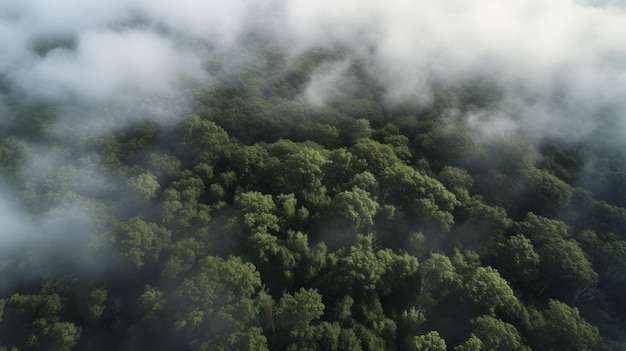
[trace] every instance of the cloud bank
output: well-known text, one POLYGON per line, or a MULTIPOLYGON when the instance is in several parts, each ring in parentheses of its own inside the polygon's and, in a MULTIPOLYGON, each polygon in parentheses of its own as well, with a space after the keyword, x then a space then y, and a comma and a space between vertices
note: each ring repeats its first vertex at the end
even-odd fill
MULTIPOLYGON (((233 61, 241 54, 239 36, 252 32, 262 33, 278 43, 293 56, 310 48, 340 45, 349 48, 352 57, 368 63, 370 69, 386 82, 390 99, 413 98, 428 103, 430 86, 435 81, 450 83, 479 76, 495 81, 506 93, 494 116, 507 119, 514 128, 543 131, 569 127, 573 120, 577 128, 594 129, 593 116, 600 112, 618 114, 625 106, 622 97, 626 92, 626 10, 615 1, 531 0, 461 0, 423 1, 395 0, 389 1, 323 0, 312 2, 303 0, 221 1, 121 0, 82 2, 71 0, 1 0, 0 5, 0 75, 13 92, 48 101, 114 102, 133 101, 134 97, 175 94, 182 79, 210 80, 203 67, 208 60, 223 57, 233 61)), ((324 90, 320 83, 335 85, 344 62, 339 62, 337 67, 328 67, 312 80, 312 91, 324 90)), ((626 123, 620 122, 617 127, 624 128, 626 123)), ((484 129, 489 125, 473 124, 484 129)))
MULTIPOLYGON (((569 132, 580 134, 595 128, 594 118, 600 113, 618 114, 625 108, 623 96, 626 92, 626 17, 626 11, 609 3, 585 4, 567 0, 549 2, 508 0, 475 1, 445 0, 434 3, 425 1, 351 2, 318 1, 313 4, 303 1, 291 1, 287 6, 287 26, 294 42, 305 44, 339 42, 353 48, 353 52, 365 55, 376 71, 386 77, 390 97, 416 97, 427 103, 432 82, 453 83, 477 77, 485 78, 497 84, 504 93, 502 101, 494 111, 480 111, 500 120, 482 119, 488 122, 473 125, 491 131, 491 124, 506 125, 544 136, 569 132)), ((624 116, 618 116, 620 128, 624 127, 624 116)))

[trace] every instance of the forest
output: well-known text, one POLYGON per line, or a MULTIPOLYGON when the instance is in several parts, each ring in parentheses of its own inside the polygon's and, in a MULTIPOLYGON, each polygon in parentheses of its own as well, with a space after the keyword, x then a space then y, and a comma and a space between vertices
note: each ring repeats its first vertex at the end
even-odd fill
MULTIPOLYGON (((582 138, 555 137, 537 140, 522 130, 486 137, 468 123, 466 116, 496 106, 503 97, 498 83, 481 77, 431 86, 432 99, 426 103, 412 99, 389 101, 384 83, 361 62, 353 59, 345 70, 351 81, 321 103, 304 98, 314 71, 345 58, 342 48, 312 48, 294 58, 256 40, 258 63, 233 71, 216 61, 207 68, 218 81, 206 86, 186 85, 185 95, 193 104, 176 106, 181 116, 164 122, 139 119, 99 133, 58 121, 64 106, 21 98, 2 85, 5 110, 0 135, 0 178, 3 246, 0 250, 0 350, 457 350, 623 350, 626 340, 626 158, 607 136, 614 126, 609 123, 582 138)), ((90 107, 115 122, 119 110, 103 104, 90 107)))

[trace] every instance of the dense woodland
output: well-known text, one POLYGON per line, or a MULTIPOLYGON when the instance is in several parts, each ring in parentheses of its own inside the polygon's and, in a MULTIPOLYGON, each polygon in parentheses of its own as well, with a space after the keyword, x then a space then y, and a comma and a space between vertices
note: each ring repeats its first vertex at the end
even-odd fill
MULTIPOLYGON (((13 234, 26 238, 0 252, 0 350, 623 350, 626 344, 626 160, 605 135, 611 123, 589 135, 536 140, 522 131, 487 137, 467 125, 466 115, 495 108, 500 97, 498 86, 481 77, 451 84, 433 84, 430 103, 389 99, 383 83, 360 61, 351 62, 348 81, 321 104, 303 98, 311 75, 318 67, 344 59, 341 50, 313 50, 291 58, 261 47, 259 63, 235 70, 213 62, 206 69, 220 80, 204 88, 188 87, 194 102, 175 122, 139 121, 98 133, 63 126, 58 120, 63 107, 20 99, 3 85, 6 109, 0 134, 0 169, 4 189, 32 226, 27 230, 17 226, 13 234), (39 164, 54 164, 52 172, 36 172, 39 164)), ((103 116, 118 113, 109 106, 91 106, 103 116)))

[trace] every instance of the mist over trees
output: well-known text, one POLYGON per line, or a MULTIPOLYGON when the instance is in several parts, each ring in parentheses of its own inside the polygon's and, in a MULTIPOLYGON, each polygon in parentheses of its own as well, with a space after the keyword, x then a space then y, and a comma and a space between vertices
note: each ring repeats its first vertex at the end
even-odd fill
POLYGON ((626 342, 626 191, 623 102, 624 80, 622 22, 626 16, 619 6, 557 0, 537 11, 537 1, 495 1, 472 5, 459 1, 378 4, 322 1, 312 6, 302 2, 262 1, 255 6, 238 2, 208 4, 131 1, 87 4, 79 10, 60 0, 44 4, 0 0, 0 26, 13 33, 0 66, 0 350, 481 350, 621 350, 626 342), (544 30, 563 13, 572 20, 555 31, 544 30), (565 46, 586 31, 590 44, 565 46), (455 26, 422 21, 429 16, 456 22, 455 26), (275 22, 260 19, 272 14, 275 22))

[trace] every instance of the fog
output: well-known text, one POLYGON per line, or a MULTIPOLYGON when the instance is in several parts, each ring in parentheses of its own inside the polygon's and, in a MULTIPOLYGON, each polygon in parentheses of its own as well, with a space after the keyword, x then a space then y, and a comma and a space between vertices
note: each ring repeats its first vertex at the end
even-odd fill
POLYGON ((480 77, 495 81, 506 94, 497 110, 480 112, 488 123, 472 123, 492 135, 491 124, 540 133, 554 134, 557 129, 572 127, 578 133, 593 129, 593 116, 600 110, 623 111, 622 95, 626 90, 626 11, 615 2, 557 0, 548 2, 533 0, 484 0, 480 1, 446 0, 437 2, 397 0, 387 2, 322 0, 315 2, 301 0, 227 1, 172 1, 122 0, 84 3, 70 0, 30 1, 4 0, 0 2, 0 74, 9 85, 11 93, 57 102, 131 102, 146 96, 172 97, 180 88, 181 80, 212 81, 204 69, 207 60, 226 56, 230 64, 241 55, 239 37, 250 32, 263 33, 293 56, 313 47, 338 46, 348 47, 349 57, 335 67, 328 67, 312 80, 307 96, 317 103, 336 88, 346 61, 359 59, 386 84, 390 101, 409 98, 428 103, 432 82, 450 83, 480 77))
POLYGON ((109 256, 101 243, 96 242, 96 238, 93 234, 96 227, 95 219, 103 214, 97 204, 84 201, 78 197, 61 199, 45 212, 36 216, 29 214, 30 211, 19 202, 15 193, 2 181, 0 187, 0 254, 3 258, 3 273, 0 279, 0 294, 19 288, 19 284, 41 279, 42 275, 62 268, 67 269, 79 275, 85 274, 95 276, 118 269, 115 257, 109 256))

